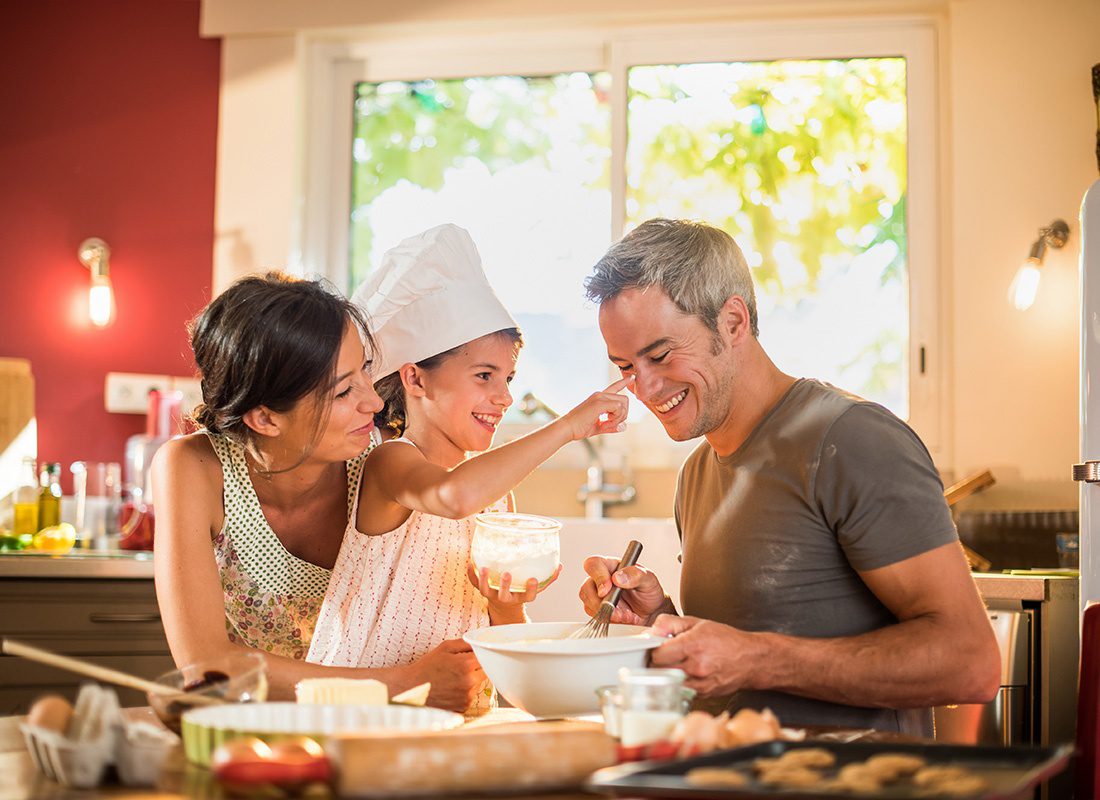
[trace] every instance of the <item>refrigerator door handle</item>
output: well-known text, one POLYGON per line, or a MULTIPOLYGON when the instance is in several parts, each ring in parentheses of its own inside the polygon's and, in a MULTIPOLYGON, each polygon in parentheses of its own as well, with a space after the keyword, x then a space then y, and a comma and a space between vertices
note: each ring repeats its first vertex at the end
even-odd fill
POLYGON ((1077 482, 1094 483, 1100 482, 1100 461, 1091 460, 1083 463, 1073 465, 1073 480, 1077 482))

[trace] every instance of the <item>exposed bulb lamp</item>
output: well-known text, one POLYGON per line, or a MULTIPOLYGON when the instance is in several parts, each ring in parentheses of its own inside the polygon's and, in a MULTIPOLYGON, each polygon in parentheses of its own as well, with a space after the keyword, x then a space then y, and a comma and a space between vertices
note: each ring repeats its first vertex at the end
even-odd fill
POLYGON ((1040 269, 1047 247, 1058 249, 1065 245, 1069 235, 1069 227, 1063 219, 1056 219, 1048 226, 1040 229, 1038 238, 1031 246, 1028 256, 1020 266, 1009 288, 1009 300, 1015 308, 1022 311, 1031 307, 1035 300, 1041 277, 1040 269))
POLYGON ((113 288, 109 274, 109 264, 110 248, 103 240, 93 237, 82 242, 78 250, 78 258, 91 272, 91 283, 89 291, 89 320, 97 327, 107 327, 113 322, 115 314, 115 304, 113 288))

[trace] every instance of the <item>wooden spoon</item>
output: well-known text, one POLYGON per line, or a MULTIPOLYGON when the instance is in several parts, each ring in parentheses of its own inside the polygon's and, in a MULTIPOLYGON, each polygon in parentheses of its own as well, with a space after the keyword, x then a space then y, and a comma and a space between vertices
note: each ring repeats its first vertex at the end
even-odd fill
POLYGON ((6 638, 0 644, 0 650, 7 654, 17 656, 110 683, 158 695, 182 698, 186 698, 187 702, 194 705, 211 705, 224 704, 224 700, 195 693, 191 693, 133 675, 78 659, 51 652, 20 642, 6 638))

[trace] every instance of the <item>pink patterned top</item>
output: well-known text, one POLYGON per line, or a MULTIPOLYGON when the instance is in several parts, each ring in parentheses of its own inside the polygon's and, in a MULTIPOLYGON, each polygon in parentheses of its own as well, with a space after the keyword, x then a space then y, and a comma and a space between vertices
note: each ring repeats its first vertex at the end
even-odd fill
MULTIPOLYGON (((395 530, 379 535, 364 535, 350 525, 334 567, 306 661, 328 665, 379 668, 411 663, 448 639, 460 638, 465 632, 490 625, 487 601, 469 581, 467 570, 475 524, 474 517, 455 520, 415 511, 395 530)), ((467 714, 484 713, 496 703, 492 687, 487 685, 467 714)), ((496 511, 508 510, 506 497, 486 509, 496 511)), ((399 437, 384 446, 402 443, 415 447, 411 441, 399 437)))
MULTIPOLYGON (((206 433, 222 465, 223 472, 225 521, 222 529, 212 540, 223 589, 227 631, 229 639, 275 655, 303 660, 307 652, 331 573, 328 569, 303 560, 288 552, 267 522, 250 478, 243 448, 221 435, 206 433)), ((349 521, 353 520, 365 453, 347 463, 349 521)))

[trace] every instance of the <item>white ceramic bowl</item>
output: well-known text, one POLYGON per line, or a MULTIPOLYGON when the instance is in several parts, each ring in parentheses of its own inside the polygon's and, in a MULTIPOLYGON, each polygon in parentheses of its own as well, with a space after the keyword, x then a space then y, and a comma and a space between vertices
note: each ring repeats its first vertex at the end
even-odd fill
POLYGON ((647 652, 664 641, 642 626, 610 625, 608 638, 573 640, 564 639, 583 624, 578 622, 547 622, 492 626, 471 631, 464 636, 495 687, 511 704, 537 717, 551 718, 597 713, 600 709, 596 688, 617 682, 619 669, 623 667, 637 668, 646 667, 647 652))

